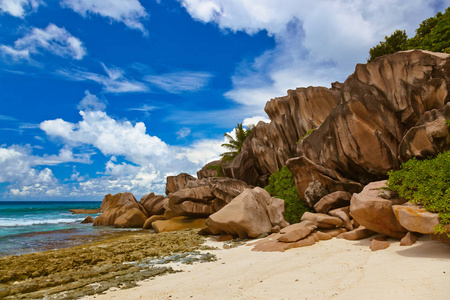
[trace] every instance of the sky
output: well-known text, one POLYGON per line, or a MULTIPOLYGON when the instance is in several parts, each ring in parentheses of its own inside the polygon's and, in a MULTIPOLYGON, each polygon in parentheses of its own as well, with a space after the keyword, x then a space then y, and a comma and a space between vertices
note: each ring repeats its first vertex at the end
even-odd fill
POLYGON ((288 89, 311 86, 331 87, 331 82, 344 81, 354 70, 356 63, 366 63, 369 49, 397 29, 406 30, 408 36, 414 36, 415 30, 421 22, 450 6, 450 0, 369 0, 324 0, 320 1, 288 0, 0 0, 0 200, 101 200, 107 193, 132 192, 137 199, 150 192, 163 194, 167 176, 185 172, 194 175, 207 162, 219 158, 225 132, 231 132, 237 123, 254 124, 260 121, 269 122, 264 110, 265 103, 273 98, 286 95, 288 89))

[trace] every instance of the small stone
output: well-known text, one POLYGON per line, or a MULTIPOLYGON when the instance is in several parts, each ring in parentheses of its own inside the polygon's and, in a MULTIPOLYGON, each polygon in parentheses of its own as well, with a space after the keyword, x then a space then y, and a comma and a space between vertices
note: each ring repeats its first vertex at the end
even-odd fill
POLYGON ((412 245, 416 242, 418 238, 418 234, 412 232, 408 232, 401 240, 400 242, 400 246, 408 246, 412 245))
POLYGON ((381 250, 388 248, 390 244, 389 243, 384 237, 376 237, 378 238, 374 238, 371 243, 370 248, 372 251, 376 251, 381 250))

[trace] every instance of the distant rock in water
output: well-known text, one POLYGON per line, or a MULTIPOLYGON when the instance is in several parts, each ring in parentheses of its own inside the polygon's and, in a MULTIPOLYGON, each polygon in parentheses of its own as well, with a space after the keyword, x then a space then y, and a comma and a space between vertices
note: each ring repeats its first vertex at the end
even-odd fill
POLYGON ((100 212, 101 212, 101 208, 97 208, 99 209, 69 209, 70 212, 72 212, 72 214, 96 214, 100 212))
POLYGON ((94 219, 90 216, 88 216, 80 223, 85 224, 94 223, 94 219))

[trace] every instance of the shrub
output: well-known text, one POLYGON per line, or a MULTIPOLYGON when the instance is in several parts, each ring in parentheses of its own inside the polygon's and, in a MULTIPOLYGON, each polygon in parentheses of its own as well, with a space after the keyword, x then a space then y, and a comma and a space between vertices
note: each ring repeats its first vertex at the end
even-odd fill
POLYGON ((300 222, 303 213, 309 210, 299 196, 292 173, 290 171, 286 166, 282 166, 284 167, 272 174, 269 178, 269 185, 264 188, 268 191, 271 196, 279 198, 285 200, 285 212, 284 214, 285 220, 292 224, 300 222))
POLYGON ((434 230, 441 233, 445 231, 443 225, 450 225, 450 150, 438 155, 437 157, 420 161, 414 158, 403 164, 400 170, 388 172, 388 189, 398 192, 399 196, 413 203, 423 205, 425 209, 431 212, 438 213, 439 217, 440 223, 434 230))
POLYGON ((297 142, 297 144, 309 135, 316 129, 314 128, 312 128, 308 130, 303 137, 300 138, 297 142))

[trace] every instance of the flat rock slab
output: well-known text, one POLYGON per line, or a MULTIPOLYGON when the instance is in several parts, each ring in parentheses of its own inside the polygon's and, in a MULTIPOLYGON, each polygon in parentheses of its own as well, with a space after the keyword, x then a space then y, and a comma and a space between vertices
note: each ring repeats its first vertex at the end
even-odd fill
POLYGON ((432 234, 435 232, 434 227, 439 224, 438 214, 426 211, 424 208, 414 205, 393 205, 392 208, 395 215, 400 224, 405 228, 410 231, 417 232, 424 234, 432 234))
POLYGON ((347 192, 343 191, 338 191, 329 194, 323 197, 314 205, 314 209, 319 213, 327 213, 331 210, 338 208, 347 206, 350 204, 351 194, 347 192))
POLYGON ((324 228, 335 228, 343 226, 343 222, 340 218, 327 215, 328 214, 305 212, 302 217, 300 221, 310 221, 314 223, 317 227, 324 228))
POLYGON ((205 227, 206 219, 194 219, 183 217, 178 217, 168 220, 159 220, 152 223, 152 227, 156 233, 175 231, 186 229, 201 229, 205 227))
POLYGON ((295 224, 289 226, 284 228, 280 231, 281 234, 277 241, 284 242, 285 242, 289 243, 298 241, 304 238, 309 235, 312 231, 316 229, 317 227, 313 222, 309 221, 302 221, 302 222, 295 224))
POLYGON ((339 238, 343 238, 347 240, 358 240, 366 238, 371 236, 375 234, 375 232, 364 227, 365 226, 361 226, 356 229, 352 231, 346 232, 338 235, 337 237, 339 238))

